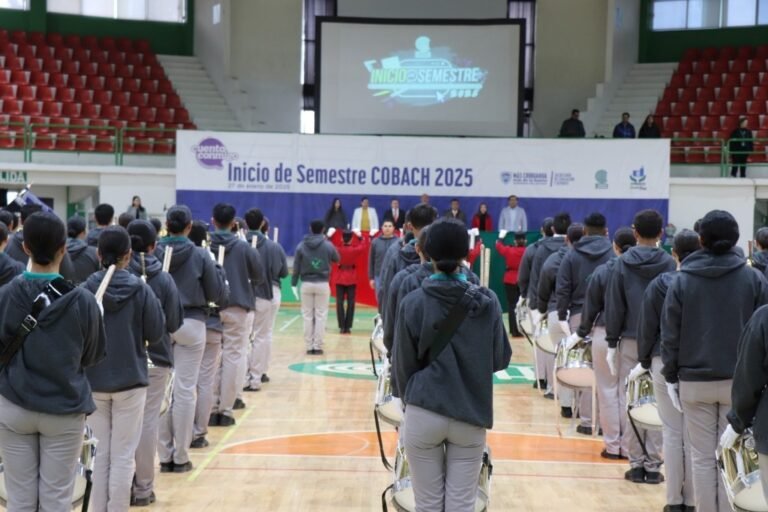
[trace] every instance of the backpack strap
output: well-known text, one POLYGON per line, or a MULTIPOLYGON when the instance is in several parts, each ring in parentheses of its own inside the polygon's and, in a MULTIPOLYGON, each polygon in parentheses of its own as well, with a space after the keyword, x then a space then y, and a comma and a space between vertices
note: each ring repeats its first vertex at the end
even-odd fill
POLYGON ((432 363, 448 345, 459 327, 467 316, 469 309, 469 305, 479 291, 479 287, 473 285, 469 285, 462 296, 454 304, 449 311, 446 317, 439 323, 434 326, 436 332, 435 337, 426 354, 421 355, 420 359, 424 359, 425 355, 427 356, 427 365, 432 363))

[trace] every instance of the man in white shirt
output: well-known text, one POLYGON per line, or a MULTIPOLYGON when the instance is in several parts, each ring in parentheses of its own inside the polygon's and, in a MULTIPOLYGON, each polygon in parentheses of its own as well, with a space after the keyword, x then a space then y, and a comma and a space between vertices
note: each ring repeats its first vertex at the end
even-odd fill
POLYGON ((525 210, 521 207, 518 206, 518 198, 514 195, 510 195, 508 199, 508 206, 502 209, 499 220, 499 231, 505 231, 514 233, 527 232, 527 218, 525 210))
POLYGON ((377 214, 374 208, 369 208, 369 202, 367 197, 363 197, 361 201, 361 206, 354 210, 352 222, 352 231, 359 235, 364 232, 369 232, 372 237, 379 231, 379 223, 377 214))

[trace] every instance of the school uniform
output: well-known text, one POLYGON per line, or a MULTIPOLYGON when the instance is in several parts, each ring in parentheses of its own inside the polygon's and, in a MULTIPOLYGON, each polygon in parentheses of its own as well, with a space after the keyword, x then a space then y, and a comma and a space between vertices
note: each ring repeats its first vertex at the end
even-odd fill
POLYGON ((404 238, 398 243, 391 244, 388 249, 383 262, 380 277, 380 285, 377 291, 377 298, 383 322, 392 321, 394 322, 394 318, 388 319, 386 315, 387 308, 386 301, 389 296, 389 290, 391 282, 397 273, 408 266, 413 264, 420 263, 420 258, 415 248, 416 238, 412 238, 407 242, 404 238))
MULTIPOLYGON (((128 511, 131 486, 134 474, 136 449, 141 435, 144 409, 149 381, 147 362, 147 347, 168 359, 172 357, 162 339, 165 332, 165 319, 161 305, 150 287, 124 269, 115 271, 103 299, 107 358, 85 371, 91 385, 97 409, 87 420, 99 442, 99 454, 95 461, 93 483, 93 510, 128 511)), ((98 271, 81 286, 94 293, 104 278, 106 271, 98 271)))
POLYGON ((486 430, 493 426, 493 373, 508 367, 512 352, 503 323, 501 307, 494 293, 486 288, 476 287, 477 293, 467 304, 467 317, 457 328, 449 343, 433 361, 423 356, 434 341, 434 325, 443 321, 456 301, 468 301, 464 291, 471 285, 461 278, 437 274, 423 281, 422 286, 405 297, 399 307, 396 319, 396 333, 392 358, 392 376, 393 394, 401 398, 406 405, 403 425, 401 429, 411 474, 417 510, 474 510, 477 492, 477 479, 486 442, 486 430))
POLYGON ((730 510, 724 485, 721 481, 714 455, 720 437, 727 425, 726 415, 731 406, 731 386, 737 359, 737 349, 740 335, 755 310, 768 302, 768 283, 762 274, 746 265, 746 260, 734 249, 724 254, 717 255, 707 250, 697 251, 686 258, 666 294, 662 316, 661 343, 662 372, 667 383, 679 382, 679 392, 685 419, 685 427, 690 433, 696 510, 700 512, 726 511, 730 510))
POLYGON ((386 238, 381 236, 373 239, 370 246, 369 253, 368 274, 369 280, 374 280, 376 292, 380 287, 380 276, 385 256, 390 246, 398 243, 399 238, 393 236, 386 238))
MULTIPOLYGON (((17 231, 9 239, 5 252, 8 256, 21 263, 25 270, 30 257, 23 251, 23 231, 17 231)), ((75 281, 76 277, 74 267, 69 255, 66 251, 60 266, 60 273, 63 278, 70 281, 75 281)))
POLYGON ((74 271, 74 277, 73 282, 78 284, 86 281, 90 275, 96 272, 100 269, 100 265, 97 253, 97 248, 92 246, 87 245, 85 241, 77 238, 68 238, 66 246, 67 252, 72 263, 74 271))
POLYGON ((173 353, 171 334, 179 329, 183 323, 184 312, 175 282, 169 273, 162 272, 162 263, 152 254, 142 254, 134 252, 128 270, 138 277, 145 276, 146 282, 160 302, 165 316, 165 332, 162 337, 163 351, 157 351, 149 347, 147 351, 151 364, 148 370, 149 385, 148 386, 140 439, 135 456, 136 469, 132 494, 134 498, 149 498, 153 492, 155 468, 154 462, 159 436, 160 412, 173 365, 172 357, 173 353))
POLYGON ((222 333, 223 329, 217 308, 212 308, 206 322, 205 345, 196 387, 196 398, 193 427, 193 441, 207 437, 209 423, 213 409, 215 396, 219 395, 218 384, 218 377, 221 364, 222 333))
POLYGON ((86 244, 92 247, 98 247, 98 240, 101 234, 107 226, 98 226, 89 230, 86 236, 86 244))
POLYGON ((752 267, 756 269, 761 272, 765 273, 768 266, 768 251, 764 250, 756 250, 752 255, 751 259, 752 267))
POLYGON ((4 252, 0 252, 0 287, 1 287, 8 283, 16 277, 24 272, 25 266, 9 256, 4 252))
POLYGON ((345 244, 337 248, 340 257, 337 267, 338 272, 336 278, 336 307, 337 321, 340 331, 348 333, 352 327, 354 319, 356 286, 357 282, 357 271, 360 258, 365 251, 366 247, 362 241, 356 244, 345 244))
MULTIPOLYGON (((92 293, 77 288, 55 300, 37 316, 38 325, 27 337, 17 353, 0 373, 0 452, 3 464, 8 510, 34 510, 67 511, 71 509, 76 463, 82 447, 86 415, 96 411, 89 382, 82 370, 104 359, 106 342, 102 317, 92 293)), ((0 340, 14 339, 24 319, 32 310, 34 300, 57 275, 24 273, 0 289, 0 340)))
POLYGON ((503 278, 503 282, 506 294, 508 307, 508 332, 515 336, 521 336, 518 327, 515 310, 520 294, 518 283, 519 270, 526 248, 519 246, 510 246, 504 245, 499 239, 496 243, 496 249, 505 261, 505 272, 503 278))
POLYGON ((168 271, 175 282, 184 312, 183 326, 172 334, 174 368, 175 372, 172 401, 167 413, 161 418, 158 451, 160 462, 181 465, 189 462, 189 450, 195 413, 197 384, 206 343, 205 321, 208 314, 208 303, 219 301, 226 296, 228 289, 223 272, 206 249, 197 247, 186 236, 172 236, 161 239, 155 254, 159 261, 163 261, 165 247, 174 247, 168 271))
MULTIPOLYGON (((530 305, 528 304, 533 261, 539 244, 544 239, 540 239, 525 248, 518 272, 518 284, 520 296, 526 300, 525 309, 525 314, 530 316, 530 305)), ((540 350, 533 359, 533 363, 536 367, 536 375, 539 376, 540 381, 544 381, 544 377, 547 368, 546 361, 539 357, 540 350)), ((533 350, 538 350, 537 347, 533 347, 533 350)))

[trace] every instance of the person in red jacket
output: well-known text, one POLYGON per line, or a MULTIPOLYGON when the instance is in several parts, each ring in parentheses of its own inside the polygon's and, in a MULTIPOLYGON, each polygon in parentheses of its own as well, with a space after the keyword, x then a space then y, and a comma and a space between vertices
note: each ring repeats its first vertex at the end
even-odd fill
POLYGON ((524 233, 515 234, 513 246, 504 245, 502 237, 496 241, 496 250, 505 259, 506 265, 506 270, 503 278, 508 304, 509 332, 511 336, 516 337, 522 336, 518 328, 515 310, 520 294, 518 284, 518 272, 525 249, 526 238, 524 233))
MULTIPOLYGON (((337 248, 340 256, 336 284, 336 305, 338 325, 341 334, 350 334, 354 317, 356 285, 357 281, 357 268, 361 257, 364 253, 366 243, 362 237, 359 243, 352 244, 353 235, 352 231, 344 231, 342 235, 343 245, 337 248), (346 299, 347 305, 346 309, 343 305, 346 299)), ((364 264, 361 268, 365 268, 364 264)))
POLYGON ((493 222, 491 217, 488 213, 487 204, 485 203, 481 203, 478 208, 477 213, 473 216, 471 224, 471 228, 476 228, 480 231, 493 231, 493 222))
POLYGON ((483 248, 484 248, 482 240, 478 237, 475 243, 475 247, 469 250, 468 256, 466 260, 470 268, 474 265, 475 260, 479 257, 482 252, 483 248))

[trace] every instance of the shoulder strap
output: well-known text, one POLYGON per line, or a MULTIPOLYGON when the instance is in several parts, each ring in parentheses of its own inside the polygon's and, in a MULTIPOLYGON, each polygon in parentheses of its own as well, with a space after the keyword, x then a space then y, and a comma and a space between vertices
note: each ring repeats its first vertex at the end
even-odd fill
POLYGON ((427 358, 427 364, 432 363, 449 344, 456 331, 468 314, 468 305, 478 292, 478 287, 473 285, 469 285, 463 294, 451 308, 443 321, 435 325, 436 334, 434 340, 428 349, 427 358))

